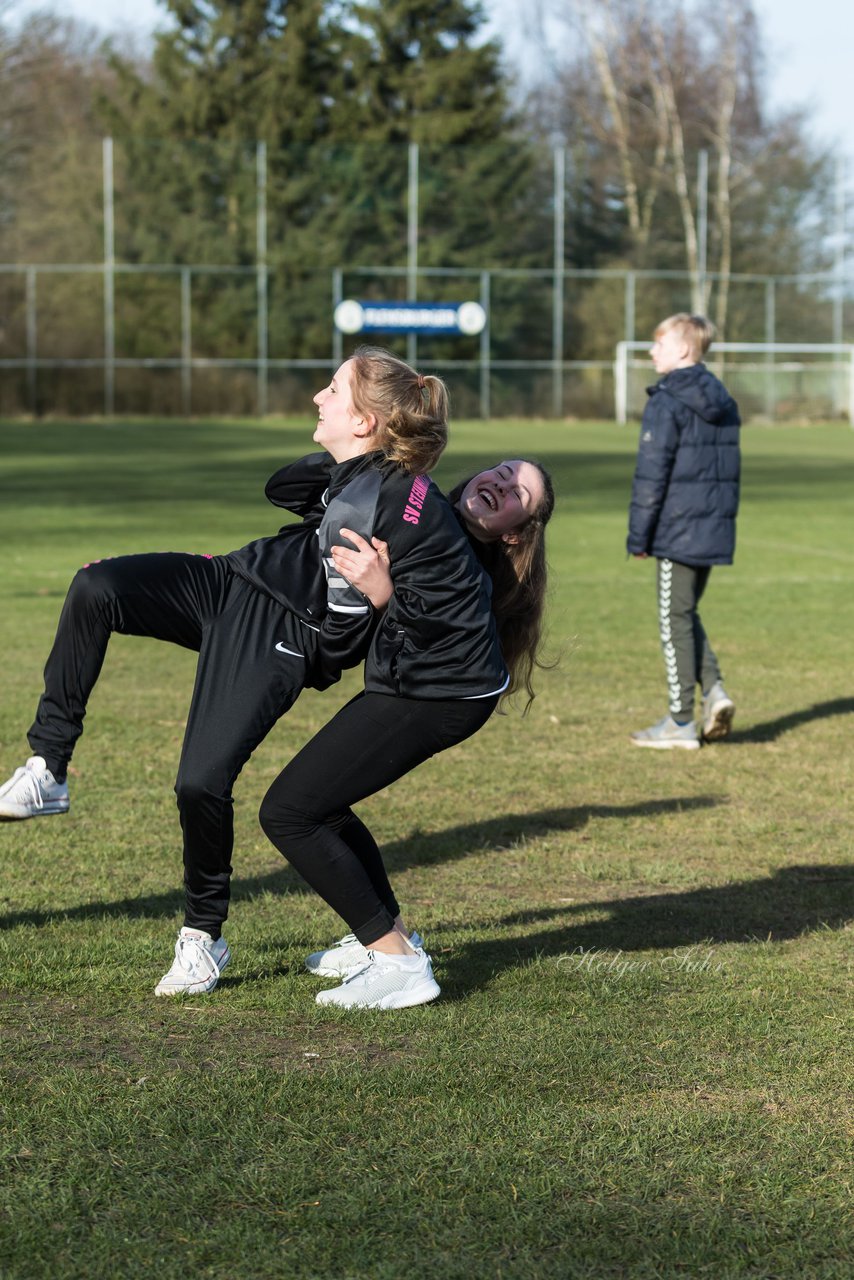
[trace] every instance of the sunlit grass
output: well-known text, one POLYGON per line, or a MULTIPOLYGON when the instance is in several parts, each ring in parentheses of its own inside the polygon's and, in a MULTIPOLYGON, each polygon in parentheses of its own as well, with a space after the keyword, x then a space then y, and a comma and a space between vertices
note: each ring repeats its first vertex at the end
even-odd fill
MULTIPOLYGON (((503 456, 540 456, 553 470, 560 503, 551 531, 551 669, 526 720, 512 713, 360 807, 382 843, 406 916, 426 935, 444 995, 435 1005, 394 1014, 343 1014, 317 1008, 302 956, 344 930, 264 840, 256 819, 260 799, 280 767, 359 685, 355 672, 327 694, 305 693, 237 781, 234 898, 227 932, 235 960, 207 1000, 155 1001, 151 990, 167 965, 181 910, 180 837, 172 787, 193 676, 194 655, 146 641, 115 637, 74 759, 70 816, 0 827, 4 1147, 0 1273, 14 1277, 187 1276, 321 1280, 481 1277, 849 1277, 853 1263, 850 1218, 851 830, 854 595, 854 433, 846 427, 747 429, 737 563, 713 573, 702 612, 739 710, 731 739, 684 756, 632 750, 627 734, 663 715, 665 691, 656 631, 652 566, 626 559, 623 541, 636 432, 606 424, 523 423, 461 424, 437 477, 446 484, 503 456)), ((262 488, 275 466, 311 447, 306 424, 5 424, 2 428, 0 625, 6 674, 0 719, 2 777, 20 763, 64 589, 79 564, 96 556, 146 550, 226 551, 279 526, 262 488)))

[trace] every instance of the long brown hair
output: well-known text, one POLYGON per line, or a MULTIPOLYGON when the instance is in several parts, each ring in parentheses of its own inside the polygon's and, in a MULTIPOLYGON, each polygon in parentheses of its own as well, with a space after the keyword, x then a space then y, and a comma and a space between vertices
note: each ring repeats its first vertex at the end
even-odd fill
MULTIPOLYGON (((502 653, 510 675, 510 683, 504 695, 505 700, 522 691, 526 697, 523 714, 527 712, 535 696, 532 677, 536 668, 544 669, 551 665, 541 659, 547 579, 547 564, 545 552, 545 529, 554 509, 554 490, 551 476, 539 462, 523 458, 536 467, 543 481, 543 499, 525 522, 512 531, 516 541, 509 542, 499 538, 487 543, 470 537, 471 544, 480 562, 493 582, 492 608, 497 624, 502 653)), ((464 489, 473 476, 456 485, 449 495, 452 505, 457 509, 464 489)))
POLYGON ((441 378, 431 375, 420 375, 402 360, 380 347, 360 346, 352 356, 351 389, 352 403, 360 414, 373 414, 377 421, 375 443, 385 456, 413 474, 428 472, 435 466, 448 442, 449 397, 446 385, 441 378))

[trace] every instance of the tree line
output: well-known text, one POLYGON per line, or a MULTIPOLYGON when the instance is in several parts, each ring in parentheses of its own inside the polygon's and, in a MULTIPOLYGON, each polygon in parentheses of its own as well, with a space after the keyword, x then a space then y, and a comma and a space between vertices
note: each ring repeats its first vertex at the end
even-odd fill
MULTIPOLYGON (((645 281, 638 312, 640 334, 676 305, 709 312, 729 338, 762 338, 762 293, 730 283, 738 273, 781 275, 824 270, 833 193, 833 159, 810 140, 804 113, 769 109, 762 35, 751 0, 727 0, 712 21, 687 0, 563 0, 550 19, 565 24, 562 39, 540 48, 536 87, 521 94, 507 49, 484 35, 485 11, 472 0, 163 0, 164 25, 144 51, 103 39, 69 19, 45 13, 18 24, 0 10, 0 262, 100 262, 104 250, 100 138, 115 138, 115 254, 123 263, 254 266, 257 250, 257 141, 265 142, 271 355, 312 358, 329 354, 331 270, 338 266, 406 265, 407 146, 419 143, 419 266, 547 269, 553 264, 553 148, 566 148, 565 265, 585 268, 686 271, 688 282, 645 281), (707 186, 697 183, 700 153, 707 158, 707 186)), ((194 350, 199 354, 253 357, 256 347, 253 277, 194 277, 194 350)), ((174 278, 136 275, 119 282, 117 348, 126 356, 174 355, 178 338, 174 278)), ((40 297, 40 349, 66 355, 92 355, 104 339, 100 280, 57 275, 40 297)), ((549 283, 507 276, 494 303, 493 354, 516 359, 548 357, 551 326, 549 283)), ((566 358, 607 358, 620 335, 621 301, 605 278, 567 291, 566 358)), ((6 275, 1 355, 21 349, 24 323, 20 281, 6 275)), ((779 324, 802 328, 818 303, 795 290, 781 303, 779 324)), ((367 294, 404 296, 402 283, 365 279, 367 294)), ((436 300, 459 293, 459 281, 434 287, 436 300)))

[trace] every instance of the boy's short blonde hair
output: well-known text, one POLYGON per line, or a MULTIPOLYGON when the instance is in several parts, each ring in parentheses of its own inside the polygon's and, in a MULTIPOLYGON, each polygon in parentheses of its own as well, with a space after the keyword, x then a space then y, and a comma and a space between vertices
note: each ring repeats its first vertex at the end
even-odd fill
POLYGON ((693 360, 699 362, 716 336, 715 325, 704 316, 685 313, 676 313, 661 321, 654 331, 655 340, 673 329, 678 329, 683 340, 689 345, 693 360))

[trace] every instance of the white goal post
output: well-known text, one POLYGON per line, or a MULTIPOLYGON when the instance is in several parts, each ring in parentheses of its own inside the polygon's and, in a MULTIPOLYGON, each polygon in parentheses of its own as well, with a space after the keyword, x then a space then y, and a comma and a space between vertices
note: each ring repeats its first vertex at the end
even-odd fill
MULTIPOLYGON (((740 357, 726 362, 724 379, 744 412, 743 417, 777 418, 777 405, 786 401, 786 390, 795 385, 797 393, 789 392, 788 403, 797 406, 787 415, 791 417, 846 417, 854 428, 854 344, 824 343, 815 344, 714 342, 705 361, 714 371, 718 354, 740 357), (813 395, 816 413, 809 408, 810 400, 801 387, 807 379, 824 384, 813 395)), ((622 341, 616 344, 614 372, 616 422, 625 424, 632 409, 640 418, 642 403, 639 396, 633 396, 632 374, 642 373, 644 386, 656 381, 656 375, 648 359, 642 360, 633 353, 649 353, 650 341, 622 341)))

